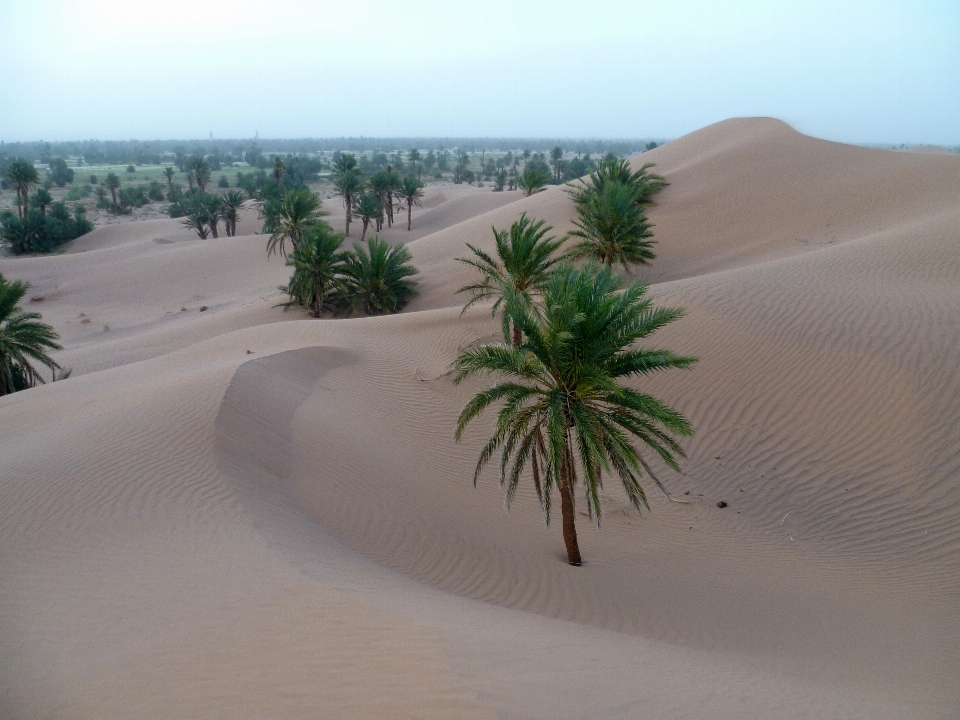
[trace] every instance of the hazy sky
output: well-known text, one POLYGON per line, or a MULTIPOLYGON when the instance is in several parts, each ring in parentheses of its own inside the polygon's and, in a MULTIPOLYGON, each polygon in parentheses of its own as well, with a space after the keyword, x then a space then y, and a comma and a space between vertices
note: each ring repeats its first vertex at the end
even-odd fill
POLYGON ((917 2, 778 1, 604 2, 596 0, 419 2, 415 0, 328 2, 177 0, 0 0, 0 140, 205 138, 220 137, 434 136, 675 137, 730 116, 777 116, 809 135, 850 142, 960 144, 960 0, 917 2))

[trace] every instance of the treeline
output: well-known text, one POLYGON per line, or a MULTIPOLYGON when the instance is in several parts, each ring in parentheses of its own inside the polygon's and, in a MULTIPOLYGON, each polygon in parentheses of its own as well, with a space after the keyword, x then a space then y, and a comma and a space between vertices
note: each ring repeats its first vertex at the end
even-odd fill
POLYGON ((570 148, 577 153, 626 155, 642 151, 651 139, 531 138, 470 138, 464 137, 430 138, 421 137, 365 138, 339 137, 335 138, 190 140, 114 141, 87 140, 83 141, 0 143, 0 161, 20 156, 36 163, 48 164, 56 157, 82 158, 85 164, 116 164, 157 165, 168 162, 180 152, 185 156, 200 155, 222 158, 224 163, 246 161, 248 153, 272 154, 279 153, 328 153, 337 150, 358 153, 378 152, 393 153, 415 147, 436 152, 454 148, 472 153, 484 151, 524 148, 545 153, 557 145, 570 148))

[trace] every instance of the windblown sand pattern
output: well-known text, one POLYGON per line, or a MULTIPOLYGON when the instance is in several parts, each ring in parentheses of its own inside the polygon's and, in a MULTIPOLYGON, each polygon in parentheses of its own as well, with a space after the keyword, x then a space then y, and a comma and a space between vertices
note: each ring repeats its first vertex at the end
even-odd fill
POLYGON ((471 475, 485 428, 478 424, 459 446, 452 439, 453 420, 477 384, 455 388, 445 370, 460 348, 497 337, 498 325, 483 306, 461 316, 464 241, 490 248, 492 233, 526 212, 566 232, 574 213, 559 187, 537 195, 432 191, 406 238, 404 212, 388 237, 408 244, 422 273, 419 298, 401 316, 314 321, 276 307, 287 270, 276 257, 267 262, 252 209, 237 238, 194 240, 173 221, 138 222, 99 229, 58 257, 0 260, 0 273, 33 282, 32 304, 65 338, 60 361, 77 369, 74 379, 0 399, 0 718, 951 718, 960 706, 960 384, 955 367, 960 351, 960 157, 861 149, 808 138, 771 119, 722 122, 642 155, 672 182, 651 210, 659 259, 646 273, 658 303, 686 306, 689 315, 657 336, 655 343, 703 358, 695 369, 637 382, 687 413, 696 426, 682 476, 663 473, 673 501, 648 488, 653 510, 639 517, 610 482, 602 530, 580 519, 583 568, 563 564, 559 522, 546 529, 532 489, 524 486, 508 514, 492 468, 474 489, 471 475))

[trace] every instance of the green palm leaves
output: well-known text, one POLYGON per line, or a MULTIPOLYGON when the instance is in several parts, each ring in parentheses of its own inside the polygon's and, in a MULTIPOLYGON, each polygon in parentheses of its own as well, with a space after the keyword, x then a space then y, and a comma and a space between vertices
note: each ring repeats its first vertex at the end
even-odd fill
POLYGON ((339 247, 343 239, 343 235, 332 230, 326 222, 319 222, 308 229, 297 248, 292 252, 286 263, 295 269, 288 285, 284 290, 291 296, 291 303, 302 304, 309 308, 315 317, 319 317, 323 309, 335 309, 338 304, 338 291, 341 286, 341 276, 348 253, 339 251, 339 247))
POLYGON ((628 161, 609 155, 601 161, 599 169, 589 176, 589 181, 569 188, 577 212, 576 229, 569 234, 579 240, 568 252, 575 259, 593 258, 608 266, 619 263, 626 272, 630 265, 647 265, 654 257, 651 225, 645 216, 645 207, 653 202, 652 197, 668 184, 662 176, 647 172, 655 165, 647 163, 636 172, 632 171, 628 161))
POLYGON ((648 462, 632 444, 631 437, 639 440, 675 471, 683 452, 675 438, 693 434, 688 420, 658 400, 621 384, 623 379, 664 369, 691 367, 696 358, 678 356, 668 350, 647 350, 634 347, 634 343, 683 315, 681 308, 654 308, 642 283, 625 284, 622 278, 590 262, 580 270, 565 264, 552 272, 542 289, 542 309, 535 309, 520 293, 508 288, 504 296, 505 311, 525 338, 518 346, 489 345, 462 352, 453 365, 456 383, 475 375, 495 374, 497 382, 471 399, 459 416, 455 436, 460 440, 467 425, 491 405, 502 402, 491 438, 480 452, 474 482, 485 464, 499 451, 501 483, 506 486, 508 504, 528 463, 548 524, 550 519, 552 488, 560 493, 565 542, 570 564, 581 564, 575 526, 574 490, 582 475, 588 511, 599 523, 602 513, 600 495, 604 475, 617 475, 635 508, 648 507, 640 479, 645 471, 661 486, 648 462))
POLYGON ((284 241, 290 239, 294 251, 308 229, 327 213, 320 209, 321 199, 306 187, 287 191, 275 209, 275 216, 268 215, 268 221, 265 225, 272 233, 267 245, 268 257, 278 250, 285 256, 284 241))
MULTIPOLYGON (((496 258, 471 244, 466 245, 474 255, 456 259, 480 272, 480 280, 459 289, 457 293, 468 293, 472 296, 465 306, 464 311, 477 302, 489 298, 495 299, 492 309, 494 316, 500 309, 510 289, 528 305, 532 305, 534 295, 545 283, 551 270, 558 260, 553 256, 564 240, 546 235, 552 228, 543 221, 533 221, 524 214, 508 230, 500 231, 493 229, 496 247, 496 258)), ((509 337, 510 317, 505 311, 502 315, 504 337, 509 337)), ((513 336, 514 346, 520 343, 519 329, 515 325, 513 336)))
POLYGON ((409 279, 419 273, 410 263, 411 254, 405 247, 392 245, 376 237, 372 237, 366 249, 360 244, 354 243, 354 253, 347 258, 343 272, 345 291, 352 308, 374 315, 398 312, 416 295, 415 282, 409 279))
POLYGON ((19 281, 8 282, 0 274, 0 396, 41 384, 45 381, 34 366, 34 362, 47 366, 55 374, 61 368, 45 351, 63 349, 58 343, 58 334, 48 325, 40 322, 41 316, 37 313, 24 312, 19 305, 30 285, 19 281))
POLYGON ((533 167, 528 166, 517 176, 517 186, 527 198, 528 197, 544 190, 550 179, 548 174, 540 170, 533 167))
POLYGON ((401 202, 406 204, 408 211, 408 226, 407 230, 410 231, 412 226, 412 210, 413 206, 422 207, 423 189, 422 183, 418 179, 411 176, 405 176, 396 191, 401 202))

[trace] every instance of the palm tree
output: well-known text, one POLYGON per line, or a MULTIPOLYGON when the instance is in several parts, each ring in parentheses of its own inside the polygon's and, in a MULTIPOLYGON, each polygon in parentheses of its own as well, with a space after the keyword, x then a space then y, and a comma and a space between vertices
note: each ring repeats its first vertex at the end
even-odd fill
POLYGON ((218 224, 223 215, 222 199, 219 195, 213 194, 209 196, 202 196, 200 201, 205 215, 206 222, 214 239, 218 238, 218 224))
POLYGON ((525 167, 522 173, 517 176, 517 185, 526 197, 543 191, 550 178, 543 172, 535 168, 529 167, 525 167))
POLYGON ((206 183, 211 179, 211 173, 209 165, 205 157, 201 156, 193 156, 190 162, 190 166, 199 191, 202 196, 205 192, 206 183))
POLYGON ((182 225, 195 231, 201 239, 207 239, 208 235, 207 216, 206 210, 200 202, 191 202, 188 206, 184 207, 184 215, 182 221, 182 225))
MULTIPOLYGON (((501 307, 508 291, 512 292, 532 307, 534 295, 541 290, 559 259, 553 256, 564 240, 546 234, 553 229, 542 220, 532 222, 524 212, 519 220, 513 223, 508 231, 499 231, 493 227, 496 249, 496 258, 467 243, 474 256, 456 259, 480 272, 481 278, 472 284, 459 289, 458 293, 469 292, 472 296, 465 306, 463 312, 476 302, 489 298, 496 298, 491 311, 494 316, 501 307)), ((502 315, 504 339, 510 336, 510 317, 505 311, 502 315)), ((520 345, 522 338, 520 329, 514 324, 512 341, 515 347, 520 345)))
POLYGON ((677 457, 685 456, 674 436, 691 436, 693 427, 682 414, 653 397, 621 384, 621 380, 669 368, 689 368, 697 359, 679 356, 667 350, 635 348, 634 343, 684 315, 682 308, 655 308, 646 294, 647 286, 637 282, 625 287, 622 277, 592 263, 578 269, 566 265, 552 274, 544 289, 542 316, 513 291, 507 296, 507 311, 526 337, 520 346, 487 345, 462 352, 453 364, 456 384, 471 376, 493 374, 499 381, 471 398, 459 416, 454 436, 459 442, 467 425, 489 406, 502 400, 493 435, 481 451, 474 475, 474 484, 487 461, 499 450, 501 477, 509 506, 528 460, 547 523, 550 519, 552 488, 559 490, 567 561, 576 567, 582 563, 575 527, 574 495, 581 467, 588 513, 599 525, 602 515, 600 498, 603 474, 617 474, 635 508, 650 508, 639 480, 645 470, 662 491, 667 492, 647 461, 630 442, 633 435, 673 470, 679 471, 677 457))
POLYGON ((555 178, 560 179, 560 162, 563 156, 563 149, 556 145, 550 152, 551 160, 551 165, 553 165, 555 178))
POLYGON ((410 231, 412 226, 412 207, 422 208, 423 187, 419 180, 411 176, 405 176, 397 191, 400 201, 406 204, 408 209, 408 231, 410 231))
POLYGON ((117 209, 117 191, 121 185, 120 177, 115 173, 110 172, 106 177, 103 184, 109 191, 111 195, 113 208, 115 212, 117 209))
POLYGON ((655 256, 652 247, 655 241, 648 239, 654 237, 639 198, 640 190, 637 186, 620 183, 606 183, 599 192, 586 193, 576 201, 575 209, 579 218, 573 221, 577 229, 569 233, 571 237, 580 238, 580 242, 570 248, 567 254, 574 259, 593 258, 609 266, 618 263, 628 272, 630 264, 647 265, 655 256))
POLYGON ((353 243, 354 250, 347 259, 343 271, 345 293, 353 307, 371 315, 394 313, 401 309, 416 295, 415 282, 409 279, 419 273, 410 263, 411 255, 405 246, 393 246, 375 236, 368 241, 368 249, 364 249, 359 243, 353 243))
POLYGON ((304 233, 322 217, 328 214, 320 208, 321 201, 318 195, 305 188, 298 188, 286 191, 277 209, 276 222, 267 246, 268 257, 274 253, 279 246, 280 253, 285 256, 284 241, 289 238, 295 251, 304 233))
MULTIPOLYGON (((363 192, 363 182, 361 173, 358 169, 350 168, 340 172, 335 172, 333 178, 334 195, 342 197, 346 209, 345 234, 349 238, 349 231, 352 218, 352 207, 354 199, 363 192)), ((354 157, 345 155, 340 158, 346 157, 354 157)))
POLYGON ((43 216, 46 216, 46 208, 53 203, 53 198, 49 191, 43 187, 39 187, 34 196, 34 200, 39 207, 43 216))
POLYGON ((181 172, 185 172, 187 158, 185 152, 181 149, 177 149, 175 153, 175 162, 181 172))
POLYGON ((171 166, 167 166, 164 170, 164 175, 168 182, 168 186, 169 196, 172 202, 174 195, 173 186, 172 182, 175 175, 175 172, 171 166))
POLYGON ((9 282, 0 274, 0 396, 45 383, 43 378, 32 363, 37 362, 46 366, 52 371, 55 380, 60 366, 46 354, 46 350, 59 350, 63 347, 57 343, 59 337, 52 327, 40 321, 41 314, 24 312, 19 304, 30 286, 22 281, 9 282))
POLYGON ((503 192, 508 180, 508 175, 505 169, 501 168, 494 176, 494 192, 503 192))
POLYGON ((637 203, 644 206, 654 204, 653 196, 660 193, 669 184, 663 176, 648 172, 656 163, 644 163, 638 171, 632 171, 629 162, 608 153, 601 161, 596 171, 591 173, 588 182, 580 181, 580 185, 570 185, 568 192, 576 202, 581 202, 585 196, 591 193, 598 194, 609 184, 625 184, 634 187, 637 192, 637 203))
POLYGON ((336 232, 325 222, 321 221, 310 227, 304 235, 299 246, 289 256, 287 263, 295 269, 286 290, 291 298, 291 304, 306 305, 315 317, 320 317, 321 312, 332 304, 337 306, 336 297, 339 293, 340 274, 349 253, 338 251, 344 236, 336 232))
POLYGON ((378 198, 381 208, 381 212, 377 219, 376 231, 380 231, 383 225, 384 215, 387 210, 388 201, 392 205, 392 189, 394 185, 394 174, 385 170, 381 170, 374 173, 368 178, 367 185, 370 191, 378 198))
POLYGON ((236 236, 236 228, 239 216, 239 212, 245 201, 243 192, 240 190, 230 190, 222 196, 223 217, 225 222, 226 230, 228 236, 236 236))
POLYGON ((287 166, 282 158, 279 155, 274 157, 274 162, 272 171, 274 180, 275 180, 282 191, 283 187, 282 178, 287 166))
POLYGON ((8 181, 15 187, 17 195, 18 216, 22 219, 29 209, 29 188, 40 180, 36 169, 32 162, 21 157, 13 160, 7 168, 5 175, 8 181))
POLYGON ((379 226, 379 221, 383 214, 382 203, 374 192, 368 192, 361 195, 355 206, 355 213, 362 223, 361 243, 365 240, 366 233, 371 222, 376 222, 379 226))
POLYGON ((408 156, 409 161, 413 172, 414 170, 417 174, 417 179, 420 180, 420 169, 418 168, 418 164, 421 159, 421 155, 418 149, 414 148, 409 151, 408 156))

